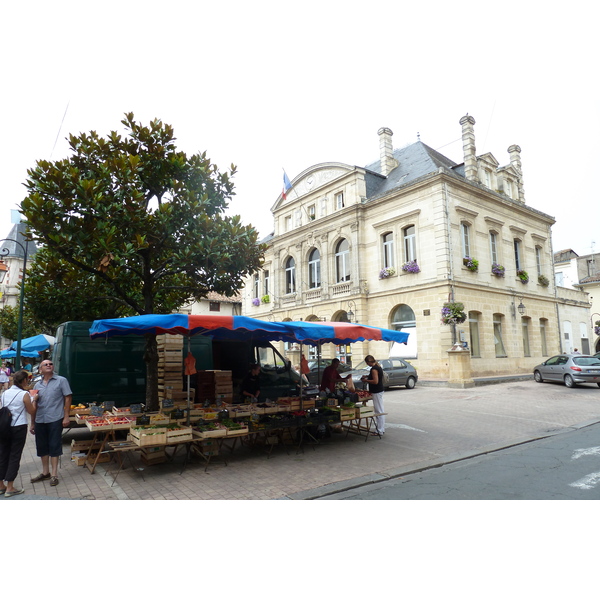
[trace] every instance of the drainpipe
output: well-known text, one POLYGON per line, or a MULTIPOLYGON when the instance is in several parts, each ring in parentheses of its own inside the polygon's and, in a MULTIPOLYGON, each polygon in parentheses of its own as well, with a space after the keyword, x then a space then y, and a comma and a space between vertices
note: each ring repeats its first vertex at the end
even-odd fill
MULTIPOLYGON (((449 257, 449 268, 448 279, 450 282, 450 302, 454 302, 455 297, 454 293, 453 274, 453 262, 452 241, 449 202, 446 183, 442 181, 442 189, 443 199, 446 221, 447 241, 449 257)), ((456 344, 456 323, 451 323, 453 344, 456 344)), ((441 166, 438 173, 443 174, 443 168, 441 166)))

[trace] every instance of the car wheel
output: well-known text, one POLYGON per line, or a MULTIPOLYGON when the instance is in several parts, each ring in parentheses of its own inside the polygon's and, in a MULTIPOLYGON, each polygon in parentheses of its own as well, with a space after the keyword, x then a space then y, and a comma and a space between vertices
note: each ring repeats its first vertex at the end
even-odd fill
POLYGON ((576 384, 571 375, 567 374, 564 378, 564 382, 567 387, 572 388, 576 387, 576 384))
POLYGON ((411 376, 412 377, 408 377, 408 378, 405 385, 407 389, 412 389, 415 387, 416 383, 416 382, 415 378, 411 376))
POLYGON ((540 372, 539 371, 535 371, 534 374, 534 378, 537 383, 542 383, 543 381, 543 379, 540 372))

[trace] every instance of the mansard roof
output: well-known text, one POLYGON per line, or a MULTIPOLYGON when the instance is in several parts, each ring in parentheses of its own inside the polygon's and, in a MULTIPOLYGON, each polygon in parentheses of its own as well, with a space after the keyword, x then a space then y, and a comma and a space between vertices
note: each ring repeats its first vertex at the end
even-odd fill
POLYGON ((441 166, 450 170, 455 170, 457 174, 464 176, 464 169, 461 173, 459 168, 463 166, 456 163, 422 142, 418 141, 405 147, 393 151, 393 156, 399 165, 391 171, 387 177, 381 175, 381 160, 376 161, 366 166, 367 195, 369 199, 383 195, 399 187, 425 176, 437 172, 441 166))
POLYGON ((24 259, 24 249, 27 248, 27 252, 28 260, 30 260, 37 250, 35 242, 31 241, 26 241, 24 236, 26 232, 27 224, 23 222, 13 225, 6 239, 1 241, 0 250, 0 256, 15 257, 20 259, 24 259))

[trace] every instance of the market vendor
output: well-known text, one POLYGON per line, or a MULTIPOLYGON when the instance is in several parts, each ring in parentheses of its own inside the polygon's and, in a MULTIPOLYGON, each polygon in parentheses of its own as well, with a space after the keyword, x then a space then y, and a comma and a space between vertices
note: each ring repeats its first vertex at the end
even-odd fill
POLYGON ((259 364, 253 364, 242 382, 241 389, 241 402, 252 402, 256 400, 260 393, 260 372, 261 368, 259 364))
POLYGON ((345 382, 351 379, 351 374, 343 378, 337 370, 340 362, 338 358, 332 360, 330 365, 324 369, 320 389, 322 391, 326 391, 327 389, 331 392, 335 392, 337 380, 345 382))

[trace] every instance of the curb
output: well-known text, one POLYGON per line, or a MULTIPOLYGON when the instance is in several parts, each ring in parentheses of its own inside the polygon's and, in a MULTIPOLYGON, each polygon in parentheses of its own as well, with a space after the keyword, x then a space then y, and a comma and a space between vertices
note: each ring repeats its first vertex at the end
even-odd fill
POLYGON ((522 438, 500 444, 492 445, 473 451, 447 456, 434 461, 425 461, 383 472, 377 472, 372 474, 334 483, 289 495, 279 499, 282 500, 314 500, 325 499, 329 496, 348 491, 368 485, 392 480, 400 477, 433 469, 507 449, 574 431, 600 423, 600 420, 595 419, 568 427, 550 431, 535 437, 522 438))

